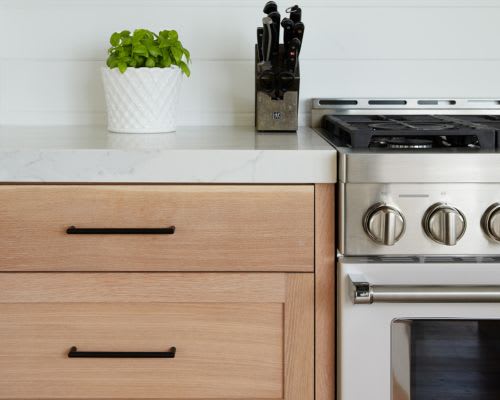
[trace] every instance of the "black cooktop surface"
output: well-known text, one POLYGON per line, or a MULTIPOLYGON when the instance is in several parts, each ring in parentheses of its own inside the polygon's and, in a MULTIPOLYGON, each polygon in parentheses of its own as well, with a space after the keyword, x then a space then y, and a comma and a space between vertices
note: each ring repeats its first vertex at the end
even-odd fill
POLYGON ((457 116, 407 115, 331 115, 325 117, 323 121, 323 127, 334 144, 357 149, 372 148, 395 150, 449 149, 495 149, 497 132, 500 132, 500 116, 469 116, 465 117, 457 116))

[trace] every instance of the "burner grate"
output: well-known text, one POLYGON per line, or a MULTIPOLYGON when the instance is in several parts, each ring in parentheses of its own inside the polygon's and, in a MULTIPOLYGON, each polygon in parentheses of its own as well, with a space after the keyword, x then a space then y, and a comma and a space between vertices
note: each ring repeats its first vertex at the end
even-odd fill
MULTIPOLYGON (((336 140, 340 141, 340 145, 356 148, 382 148, 400 150, 432 149, 436 148, 491 149, 495 148, 496 140, 496 133, 494 128, 478 122, 463 120, 458 118, 443 116, 421 115, 341 115, 324 117, 323 126, 336 140)), ((494 121, 500 130, 500 117, 494 121)))

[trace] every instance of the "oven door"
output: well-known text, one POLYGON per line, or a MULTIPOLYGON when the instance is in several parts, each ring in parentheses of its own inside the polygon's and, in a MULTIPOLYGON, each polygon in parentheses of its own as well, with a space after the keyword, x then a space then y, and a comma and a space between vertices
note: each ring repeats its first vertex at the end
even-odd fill
POLYGON ((397 262, 381 262, 375 259, 344 258, 339 261, 338 343, 337 351, 339 400, 431 400, 500 399, 500 260, 490 259, 483 261, 464 262, 460 259, 434 259, 429 262, 422 262, 416 258, 401 259, 397 262))

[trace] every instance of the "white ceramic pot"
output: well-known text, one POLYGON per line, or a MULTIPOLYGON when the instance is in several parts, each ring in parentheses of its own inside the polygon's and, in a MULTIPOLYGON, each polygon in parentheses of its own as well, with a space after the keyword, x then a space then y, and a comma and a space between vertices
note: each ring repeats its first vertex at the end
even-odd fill
POLYGON ((157 133, 172 132, 176 130, 177 107, 179 102, 180 91, 182 80, 182 72, 179 67, 165 68, 129 68, 122 74, 117 68, 111 69, 103 66, 102 74, 106 98, 108 117, 108 128, 110 132, 127 133, 157 133))

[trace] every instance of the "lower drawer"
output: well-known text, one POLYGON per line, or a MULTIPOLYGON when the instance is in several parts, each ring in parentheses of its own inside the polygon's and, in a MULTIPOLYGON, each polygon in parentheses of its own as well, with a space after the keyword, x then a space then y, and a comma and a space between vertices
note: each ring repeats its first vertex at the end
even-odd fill
POLYGON ((46 273, 0 273, 0 399, 140 399, 313 399, 313 274, 236 274, 212 273, 200 274, 80 273, 76 274, 46 273), (69 357, 71 348, 77 357, 69 357))

